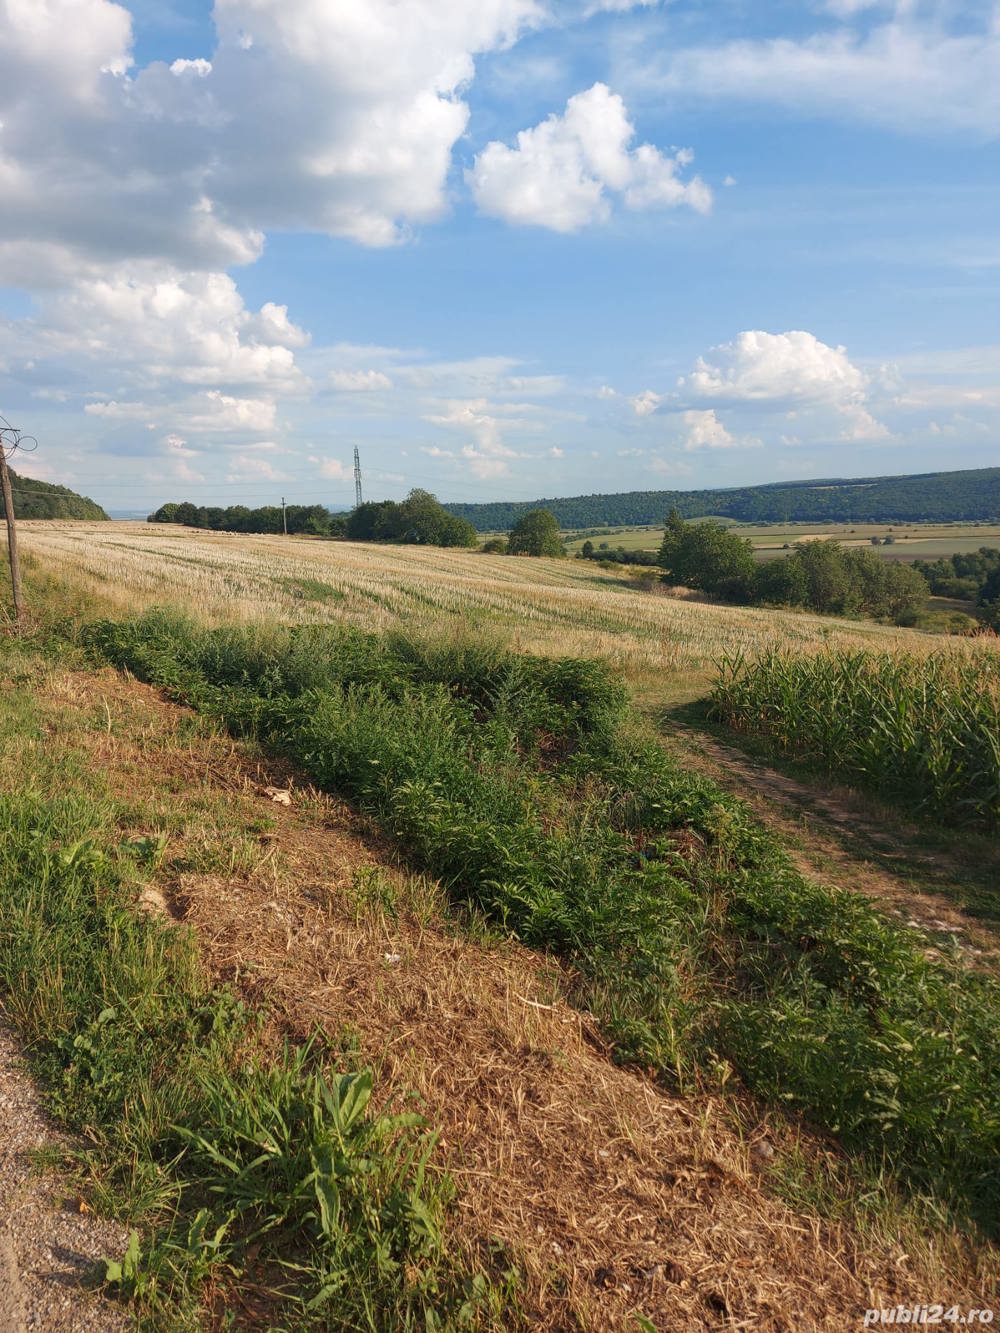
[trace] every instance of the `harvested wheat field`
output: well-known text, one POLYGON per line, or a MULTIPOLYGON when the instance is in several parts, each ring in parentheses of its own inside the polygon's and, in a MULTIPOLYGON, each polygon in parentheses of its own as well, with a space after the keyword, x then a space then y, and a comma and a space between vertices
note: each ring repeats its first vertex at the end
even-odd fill
MULTIPOLYGON (((791 1208, 779 1200, 772 1169, 788 1153, 822 1167, 835 1153, 782 1120, 710 1095, 677 1098, 641 1074, 615 1066, 588 1016, 569 1005, 574 978, 552 961, 511 943, 476 939, 445 919, 434 883, 409 877, 393 864, 391 849, 344 804, 301 784, 293 772, 195 724, 193 716, 147 687, 105 670, 95 673, 52 671, 37 689, 37 706, 64 763, 121 795, 120 823, 131 836, 153 827, 171 830, 154 888, 135 906, 191 926, 206 966, 267 1014, 271 1029, 299 1041, 320 1029, 345 1061, 371 1064, 380 1101, 421 1110, 442 1131, 433 1158, 453 1176, 457 1193, 449 1224, 460 1250, 490 1265, 519 1269, 518 1313, 531 1329, 632 1330, 639 1311, 658 1329, 842 1329, 858 1326, 865 1307, 915 1301, 934 1288, 976 1304, 984 1293, 974 1262, 957 1242, 945 1254, 900 1233, 894 1241, 791 1208)), ((252 1285, 225 1298, 245 1328, 267 1320, 252 1285)), ((8 756, 4 784, 14 780, 18 759, 8 756)))
POLYGON ((527 651, 604 657, 636 677, 705 670, 722 652, 757 651, 775 644, 806 651, 822 646, 899 648, 928 652, 941 642, 933 636, 862 622, 847 622, 801 613, 710 605, 639 588, 635 582, 582 561, 514 558, 472 552, 208 532, 139 523, 24 523, 23 545, 44 568, 72 581, 85 594, 123 610, 171 602, 213 621, 276 618, 286 622, 338 620, 372 629, 431 626, 440 631, 452 626, 502 634, 527 651))

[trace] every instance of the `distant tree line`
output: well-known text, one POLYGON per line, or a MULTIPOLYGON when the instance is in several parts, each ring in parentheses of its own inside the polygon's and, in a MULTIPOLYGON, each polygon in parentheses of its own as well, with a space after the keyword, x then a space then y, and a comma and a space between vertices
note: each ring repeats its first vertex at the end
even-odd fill
POLYGON ((164 504, 148 517, 148 522, 178 524, 217 531, 272 534, 283 533, 286 523, 288 534, 392 543, 466 547, 477 545, 479 538, 471 524, 448 513, 433 495, 424 490, 412 490, 403 502, 385 501, 364 503, 348 514, 334 514, 321 505, 287 505, 283 515, 281 506, 265 506, 253 509, 240 505, 225 507, 197 506, 190 502, 164 504))
POLYGON ((456 503, 445 506, 450 512, 468 520, 481 532, 508 531, 528 510, 543 507, 553 513, 560 527, 569 530, 656 524, 663 513, 673 507, 685 518, 716 516, 752 523, 811 522, 853 522, 990 521, 1000 519, 1000 468, 984 469, 865 479, 836 479, 783 483, 720 490, 646 491, 546 499, 530 502, 456 503))
MULTIPOLYGON (((102 507, 92 500, 82 496, 64 486, 48 483, 17 474, 13 469, 9 469, 15 517, 21 519, 59 519, 108 520, 108 516, 102 507)), ((6 517, 3 499, 0 495, 0 518, 6 517)))
POLYGON ((649 550, 631 550, 621 546, 615 548, 606 542, 601 542, 596 547, 591 539, 582 544, 580 554, 582 558, 603 562, 652 567, 658 565, 657 553, 649 550))
POLYGON ((865 548, 846 548, 833 541, 799 542, 788 556, 757 563, 750 542, 712 521, 686 522, 675 509, 668 516, 665 534, 656 560, 668 582, 701 590, 712 596, 735 603, 794 607, 851 617, 860 615, 910 624, 925 607, 929 591, 927 580, 909 564, 884 560, 865 548))
MULTIPOLYGON (((208 506, 197 506, 190 502, 166 503, 149 516, 147 522, 176 524, 217 531, 227 531, 243 533, 282 533, 284 529, 281 506, 266 506, 255 508, 239 505, 226 507, 208 506)), ((346 525, 344 516, 331 514, 323 505, 286 505, 284 518, 289 533, 325 536, 343 535, 346 525)))
MULTIPOLYGON (((289 534, 303 534, 356 541, 466 548, 479 546, 479 535, 471 523, 448 512, 431 492, 414 488, 403 501, 364 502, 348 514, 333 514, 322 506, 287 505, 284 516, 289 534)), ((207 507, 184 502, 165 504, 148 516, 148 522, 178 524, 205 529, 246 533, 280 533, 284 530, 281 506, 267 506, 251 510, 245 506, 207 507)), ((516 555, 561 557, 566 555, 558 524, 549 510, 537 509, 525 512, 507 538, 494 539, 484 544, 483 551, 516 555)))

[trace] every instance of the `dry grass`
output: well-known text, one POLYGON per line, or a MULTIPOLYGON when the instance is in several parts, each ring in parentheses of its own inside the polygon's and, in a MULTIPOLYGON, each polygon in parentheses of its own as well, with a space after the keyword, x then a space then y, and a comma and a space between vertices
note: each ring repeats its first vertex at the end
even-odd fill
MULTIPOLYGON (((164 525, 38 522, 23 524, 23 546, 43 564, 110 606, 132 611, 157 603, 176 603, 212 621, 275 618, 285 621, 341 620, 375 630, 389 626, 494 628, 528 651, 604 657, 623 667, 634 681, 653 682, 678 671, 704 673, 723 651, 757 651, 777 645, 806 651, 824 646, 898 648, 924 653, 942 641, 918 632, 797 613, 710 605, 642 590, 630 579, 587 562, 520 559, 469 552, 201 532, 164 525)), ((996 651, 983 641, 959 641, 968 652, 996 651)))
MULTIPOLYGON (((785 1122, 758 1120, 749 1136, 737 1133, 730 1103, 706 1097, 681 1099, 610 1062, 587 1017, 565 1001, 573 980, 551 962, 515 945, 478 943, 457 934, 444 918, 434 886, 394 870, 389 852, 343 803, 294 784, 294 774, 214 735, 146 687, 107 672, 52 674, 37 691, 49 744, 71 754, 113 791, 127 793, 125 832, 167 828, 171 836, 160 884, 168 908, 195 927, 208 966, 269 1007, 283 1030, 302 1037, 320 1025, 335 1041, 347 1026, 357 1034, 362 1058, 375 1064, 382 1089, 398 1104, 417 1094, 430 1120, 444 1130, 438 1153, 458 1181, 462 1245, 475 1252, 498 1240, 526 1273, 524 1300, 529 1326, 541 1330, 634 1330, 633 1310, 641 1310, 661 1329, 840 1329, 858 1326, 864 1307, 938 1299, 984 1303, 974 1263, 956 1249, 944 1257, 910 1236, 905 1246, 797 1212, 778 1201, 766 1187, 768 1153, 781 1154, 798 1136, 785 1122), (267 799, 267 786, 292 790, 289 808, 267 799)), ((816 1162, 832 1154, 805 1138, 805 1149, 816 1162)))

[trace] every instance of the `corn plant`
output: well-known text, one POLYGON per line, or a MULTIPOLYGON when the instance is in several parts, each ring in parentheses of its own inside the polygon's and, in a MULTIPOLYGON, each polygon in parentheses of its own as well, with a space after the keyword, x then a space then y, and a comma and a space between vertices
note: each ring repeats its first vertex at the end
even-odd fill
POLYGON ((909 654, 828 649, 811 656, 773 649, 753 658, 740 653, 721 657, 712 698, 713 714, 736 730, 766 737, 782 749, 817 763, 831 773, 855 780, 934 818, 1000 830, 1000 657, 939 652, 919 659, 909 654))

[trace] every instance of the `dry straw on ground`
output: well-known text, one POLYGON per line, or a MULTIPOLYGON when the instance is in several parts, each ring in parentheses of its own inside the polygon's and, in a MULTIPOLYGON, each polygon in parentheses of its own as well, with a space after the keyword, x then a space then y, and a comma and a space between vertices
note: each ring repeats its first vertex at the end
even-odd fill
MULTIPOLYGON (((588 1017, 566 1003, 573 980, 552 963, 515 945, 477 943, 443 919, 435 889, 392 868, 390 851, 343 804, 295 784, 295 774, 259 762, 224 738, 176 738, 180 710, 164 704, 154 692, 108 673, 53 678, 47 696, 79 716, 63 726, 63 742, 84 747, 92 767, 162 823, 176 827, 160 882, 169 910, 195 928, 208 966, 269 1007, 279 1030, 301 1039, 321 1026, 334 1043, 348 1030, 356 1035, 361 1057, 375 1066, 381 1097, 412 1107, 414 1096, 443 1135, 435 1159, 452 1170, 459 1192, 453 1230, 467 1250, 484 1256, 497 1241, 525 1272, 524 1305, 532 1329, 634 1330, 633 1311, 643 1311, 659 1329, 841 1329, 855 1327, 867 1305, 928 1300, 940 1289, 970 1304, 983 1304, 971 1265, 860 1238, 848 1225, 820 1221, 781 1204, 763 1178, 774 1147, 780 1153, 792 1132, 782 1121, 760 1121, 749 1137, 738 1134, 728 1104, 710 1096, 679 1099, 635 1072, 615 1067, 588 1017), (276 805, 267 789, 292 790, 291 806, 276 805), (213 869, 201 869, 206 851, 216 854, 213 869)), ((817 1157, 827 1150, 806 1139, 807 1151, 817 1157)))
MULTIPOLYGON (((808 650, 828 644, 928 651, 942 643, 941 638, 864 622, 842 622, 809 614, 709 605, 639 588, 631 578, 582 561, 531 560, 461 551, 200 532, 166 525, 58 523, 25 523, 23 544, 47 569, 53 569, 99 599, 127 611, 156 603, 172 603, 212 620, 274 618, 286 621, 338 620, 373 629, 403 626, 498 630, 529 651, 606 657, 636 676, 657 677, 680 669, 704 672, 723 651, 757 651, 776 644, 808 650)), ((965 642, 965 652, 990 651, 989 644, 965 642)))

